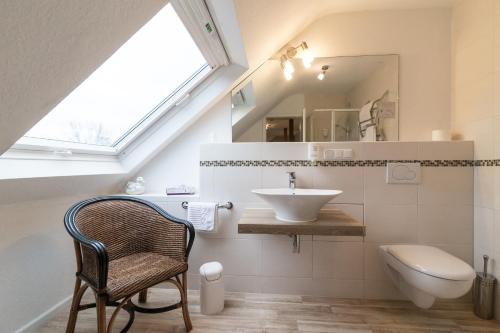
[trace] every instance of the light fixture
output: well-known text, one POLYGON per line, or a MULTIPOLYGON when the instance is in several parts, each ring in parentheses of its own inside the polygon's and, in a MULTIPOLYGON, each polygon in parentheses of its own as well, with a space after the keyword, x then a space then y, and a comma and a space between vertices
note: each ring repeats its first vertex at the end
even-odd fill
POLYGON ((305 46, 303 46, 302 58, 303 64, 305 68, 309 68, 311 67, 314 60, 314 57, 312 53, 305 42, 301 43, 305 46))
POLYGON ((322 71, 318 74, 317 79, 319 80, 323 80, 325 78, 326 72, 329 68, 329 66, 327 65, 322 66, 322 71))
POLYGON ((295 47, 291 47, 287 48, 285 54, 281 55, 280 60, 282 69, 284 73, 285 79, 288 80, 292 79, 294 71, 294 67, 291 61, 297 54, 299 49, 303 50, 301 55, 304 67, 306 68, 310 68, 314 59, 314 58, 305 41, 302 41, 299 45, 295 47))
POLYGON ((290 73, 290 74, 294 73, 295 70, 293 65, 289 59, 284 62, 284 71, 290 73))
POLYGON ((310 68, 314 59, 314 58, 305 41, 302 41, 298 46, 294 47, 288 47, 286 50, 286 55, 287 59, 291 59, 295 57, 296 56, 299 49, 303 50, 302 51, 302 57, 303 63, 305 68, 310 68))
POLYGON ((295 70, 293 65, 289 59, 284 55, 282 55, 280 59, 281 63, 281 66, 286 80, 290 80, 292 78, 292 74, 293 74, 295 70))

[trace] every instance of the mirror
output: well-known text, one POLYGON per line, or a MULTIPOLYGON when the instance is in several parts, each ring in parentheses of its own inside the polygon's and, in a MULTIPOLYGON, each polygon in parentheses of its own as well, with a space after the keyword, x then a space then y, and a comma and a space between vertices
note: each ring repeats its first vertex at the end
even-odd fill
POLYGON ((398 141, 398 55, 374 55, 372 56, 353 56, 316 58, 311 68, 305 69, 300 58, 291 60, 295 70, 291 79, 286 81, 279 59, 271 59, 267 61, 238 85, 232 92, 232 128, 233 142, 320 142, 343 141, 398 141))

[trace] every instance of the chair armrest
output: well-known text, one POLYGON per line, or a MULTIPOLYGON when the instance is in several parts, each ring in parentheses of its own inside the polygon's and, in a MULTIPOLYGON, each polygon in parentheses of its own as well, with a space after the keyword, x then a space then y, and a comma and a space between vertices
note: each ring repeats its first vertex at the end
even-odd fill
POLYGON ((189 221, 172 216, 160 207, 150 202, 145 201, 138 199, 134 200, 139 200, 152 208, 158 212, 163 217, 171 222, 177 223, 185 226, 185 230, 187 230, 188 235, 187 243, 185 251, 185 256, 186 262, 188 258, 194 242, 195 236, 195 230, 193 225, 189 221))
POLYGON ((101 242, 89 238, 80 233, 74 223, 74 218, 79 209, 87 203, 83 201, 70 208, 64 217, 64 221, 66 229, 79 247, 75 248, 76 252, 78 268, 77 274, 84 278, 87 282, 97 289, 103 289, 107 287, 108 264, 109 260, 105 245, 101 242))
POLYGON ((156 211, 157 213, 170 222, 171 222, 185 226, 185 230, 184 232, 187 239, 186 247, 184 250, 184 257, 187 262, 190 252, 192 248, 195 237, 195 230, 193 225, 189 221, 175 217, 176 216, 171 215, 163 209, 157 205, 149 201, 148 201, 134 197, 116 196, 112 196, 106 198, 110 199, 121 200, 125 200, 137 202, 143 204, 156 211), (188 233, 188 235, 185 234, 188 233))

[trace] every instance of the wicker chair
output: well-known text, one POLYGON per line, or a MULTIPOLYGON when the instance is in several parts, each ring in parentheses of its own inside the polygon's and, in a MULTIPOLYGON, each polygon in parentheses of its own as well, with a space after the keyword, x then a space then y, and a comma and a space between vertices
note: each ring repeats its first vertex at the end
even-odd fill
POLYGON ((186 330, 190 331, 192 327, 188 311, 187 298, 186 273, 188 269, 188 258, 195 236, 194 228, 189 222, 173 217, 157 206, 149 202, 131 197, 110 196, 84 200, 71 207, 66 214, 64 220, 66 229, 74 240, 77 268, 74 294, 66 332, 74 332, 78 312, 85 309, 96 307, 98 333, 112 332, 113 321, 121 308, 130 313, 129 321, 121 332, 127 332, 133 322, 135 312, 156 313, 168 311, 182 307, 183 316, 186 330), (131 298, 139 293, 139 303, 147 301, 147 289, 161 282, 170 282, 179 289, 181 298, 179 303, 159 308, 152 309, 133 304, 131 298), (89 287, 94 292, 96 303, 80 305, 83 294, 89 287), (106 327, 106 306, 116 307, 106 327))

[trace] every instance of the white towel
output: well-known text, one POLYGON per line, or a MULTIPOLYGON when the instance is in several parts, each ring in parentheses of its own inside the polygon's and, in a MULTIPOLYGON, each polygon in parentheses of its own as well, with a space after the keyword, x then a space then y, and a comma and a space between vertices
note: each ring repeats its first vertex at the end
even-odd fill
POLYGON ((371 101, 362 106, 362 107, 359 113, 359 120, 360 122, 371 119, 372 115, 371 116, 371 111, 373 104, 373 102, 371 101))
POLYGON ((361 137, 361 141, 366 142, 376 141, 376 130, 375 126, 371 126, 371 127, 366 128, 364 135, 365 133, 365 135, 361 137))
MULTIPOLYGON (((376 141, 376 130, 375 126, 372 126, 368 127, 368 125, 372 122, 366 122, 361 124, 361 129, 365 131, 363 136, 360 135, 360 141, 376 141)), ((359 113, 359 121, 362 122, 368 120, 372 118, 371 110, 373 106, 373 102, 371 101, 362 106, 362 107, 359 113)))
POLYGON ((196 230, 205 231, 213 231, 215 227, 215 222, 217 218, 217 204, 208 202, 189 202, 188 209, 187 220, 192 223, 196 230))

